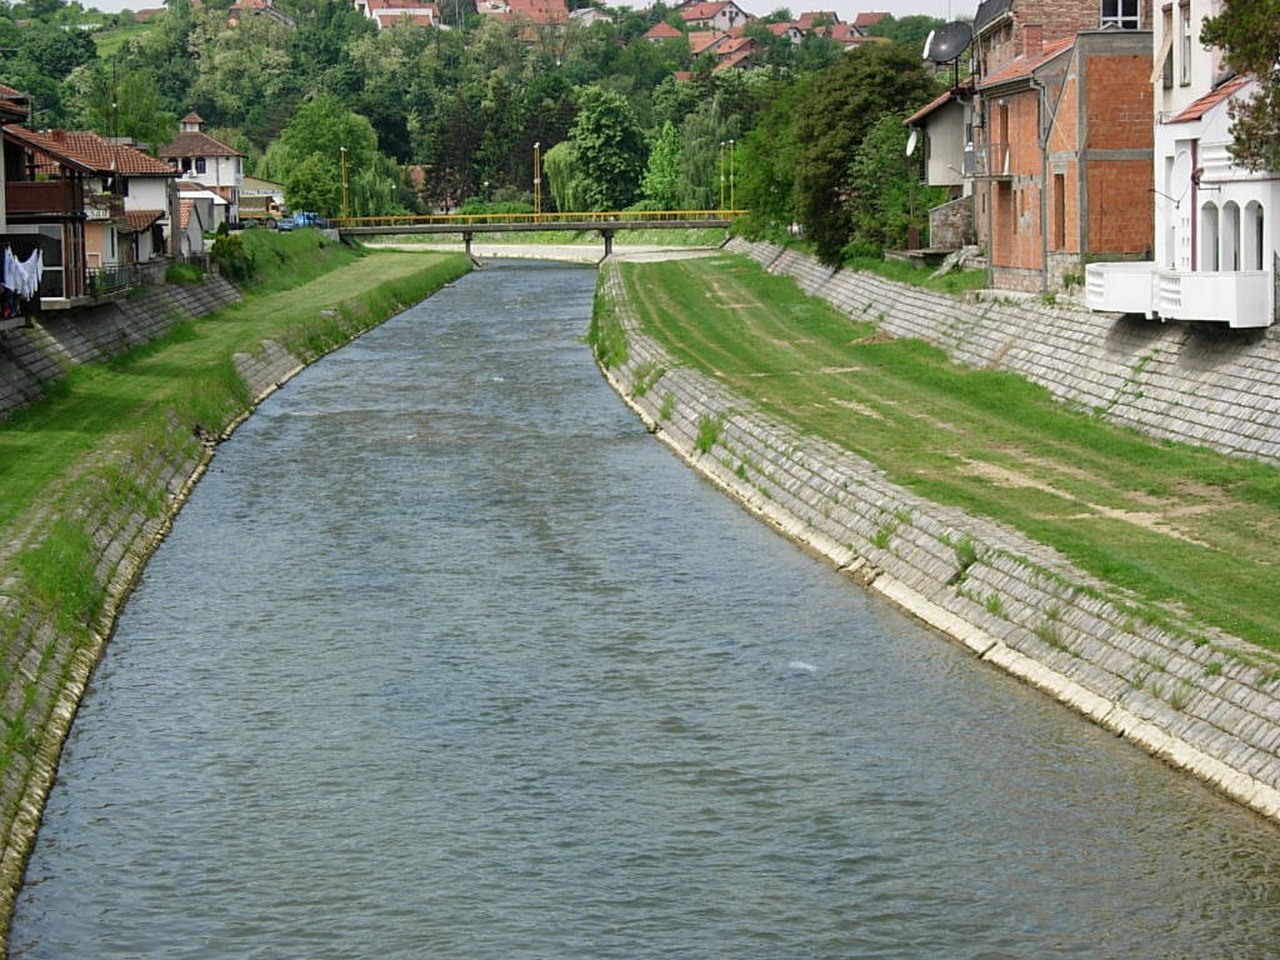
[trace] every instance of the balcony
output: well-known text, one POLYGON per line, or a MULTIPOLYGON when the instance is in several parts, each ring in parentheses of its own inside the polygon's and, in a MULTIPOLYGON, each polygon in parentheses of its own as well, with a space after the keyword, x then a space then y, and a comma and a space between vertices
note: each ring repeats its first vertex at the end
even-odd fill
POLYGON ((64 218, 83 215, 83 184, 77 180, 51 180, 47 181, 8 181, 5 186, 6 214, 12 219, 30 220, 36 217, 64 218))
POLYGON ((1271 326, 1276 320, 1276 275, 1270 271, 1190 272, 1156 269, 1152 262, 1134 263, 1093 263, 1086 267, 1085 303, 1090 310, 1138 314, 1163 319, 1223 323, 1232 328, 1259 328, 1271 326))
POLYGON ((967 146, 964 152, 964 173, 965 177, 990 179, 1010 177, 1010 154, 1009 145, 1005 143, 987 143, 967 146))

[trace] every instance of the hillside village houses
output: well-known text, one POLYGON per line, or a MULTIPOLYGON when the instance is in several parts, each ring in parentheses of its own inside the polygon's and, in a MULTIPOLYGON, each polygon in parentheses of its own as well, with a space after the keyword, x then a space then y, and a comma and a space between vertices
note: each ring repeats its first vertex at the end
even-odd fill
POLYGON ((1230 157, 1230 102, 1257 89, 1254 80, 1224 74, 1221 52, 1203 49, 1198 35, 1203 19, 1217 12, 1217 0, 1194 0, 1152 8, 1146 0, 982 0, 972 26, 972 77, 925 105, 907 120, 921 138, 925 180, 951 189, 952 201, 930 212, 931 245, 946 248, 973 242, 986 251, 992 284, 995 288, 1048 293, 1085 284, 1085 302, 1091 309, 1264 327, 1276 319, 1277 236, 1272 225, 1280 206, 1280 182, 1274 172, 1249 173, 1235 166, 1230 157))
POLYGON ((242 155, 201 131, 202 120, 193 114, 183 119, 183 131, 154 157, 130 145, 84 131, 32 131, 21 125, 27 118, 26 99, 20 92, 0 85, 0 117, 3 121, 4 176, 0 183, 0 234, 9 255, 25 263, 38 251, 40 258, 37 281, 23 305, 13 305, 5 296, 0 326, 11 325, 35 310, 67 309, 145 280, 149 270, 158 279, 172 259, 205 256, 209 236, 222 223, 236 222, 242 155))

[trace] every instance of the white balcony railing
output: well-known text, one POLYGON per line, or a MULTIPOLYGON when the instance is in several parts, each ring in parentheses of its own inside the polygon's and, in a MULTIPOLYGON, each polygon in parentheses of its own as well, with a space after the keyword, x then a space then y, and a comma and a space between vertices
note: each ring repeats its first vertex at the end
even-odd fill
POLYGON ((1152 262, 1090 263, 1086 269, 1085 303, 1091 310, 1140 314, 1165 320, 1180 320, 1224 323, 1233 328, 1256 328, 1271 326, 1276 321, 1275 276, 1271 271, 1232 271, 1226 272, 1157 270, 1152 262))

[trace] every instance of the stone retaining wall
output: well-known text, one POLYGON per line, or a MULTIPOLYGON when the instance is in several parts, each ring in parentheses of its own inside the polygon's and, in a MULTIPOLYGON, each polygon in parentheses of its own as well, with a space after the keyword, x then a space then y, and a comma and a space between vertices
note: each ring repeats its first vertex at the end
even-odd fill
POLYGON ((33 318, 30 326, 0 331, 0 417, 43 395, 47 384, 60 378, 75 365, 104 360, 158 338, 179 322, 211 313, 236 301, 240 295, 234 286, 215 274, 196 284, 172 285, 139 288, 129 299, 80 310, 49 312, 33 318))
MULTIPOLYGON (((746 507, 856 580, 962 643, 980 657, 1045 691, 1089 718, 1273 819, 1280 820, 1280 673, 1257 649, 1192 623, 1165 629, 1146 621, 1128 595, 1087 575, 1054 551, 998 524, 929 502, 889 482, 875 465, 769 418, 703 375, 677 367, 655 342, 643 335, 625 297, 617 263, 604 264, 598 295, 609 300, 627 333, 628 359, 605 376, 662 441, 746 507)), ((1043 354, 1015 329, 1050 324, 1058 315, 1043 307, 956 306, 953 314, 937 321, 969 355, 1027 356, 1048 371, 1062 369, 1054 359, 1057 341, 1078 343, 1075 371, 1088 370, 1086 357, 1098 352, 1083 334, 1046 337, 1043 354), (986 335, 965 329, 966 317, 992 315, 986 335)), ((858 277, 844 294, 850 312, 895 315, 884 327, 908 336, 907 319, 939 314, 937 298, 858 277)), ((781 265, 795 270, 806 287, 840 295, 829 273, 790 257, 781 265)), ((1086 388, 1058 375, 1062 395, 1082 396, 1086 388)), ((1139 410, 1126 393, 1111 406, 1139 410)), ((1177 331, 1155 331, 1177 340, 1177 331)))
POLYGON ((831 270, 803 254, 770 245, 734 239, 727 248, 750 256, 772 273, 791 275, 808 294, 824 298, 854 318, 869 320, 894 337, 923 339, 944 349, 959 363, 1013 371, 1049 389, 1056 397, 1153 435, 1280 463, 1280 327, 1238 331, 1214 324, 1164 324, 1159 321, 1090 312, 1079 307, 1049 305, 1038 299, 1009 302, 989 296, 984 300, 963 300, 904 285, 869 274, 831 270))

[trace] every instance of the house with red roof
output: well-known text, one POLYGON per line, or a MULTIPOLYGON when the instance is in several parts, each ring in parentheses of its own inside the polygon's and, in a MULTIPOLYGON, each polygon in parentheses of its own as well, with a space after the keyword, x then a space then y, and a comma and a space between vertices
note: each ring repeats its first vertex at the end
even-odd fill
POLYGON ((569 11, 565 0, 477 0, 477 10, 480 14, 490 16, 503 22, 514 23, 524 26, 548 26, 562 28, 570 19, 569 11))
POLYGON ((843 22, 835 11, 810 11, 801 13, 794 24, 803 32, 807 33, 821 27, 843 22))
POLYGON ((374 22, 379 30, 397 25, 408 24, 421 27, 434 27, 441 24, 438 5, 424 0, 356 0, 355 9, 374 22))
POLYGON ((159 148, 156 153, 185 179, 193 181, 222 197, 227 202, 229 222, 236 223, 239 219, 238 207, 240 186, 243 176, 243 154, 203 131, 203 118, 193 112, 182 118, 180 132, 172 142, 159 148))
POLYGON ((114 142, 89 131, 50 130, 37 132, 13 127, 7 131, 28 149, 36 173, 55 178, 66 159, 73 159, 82 167, 83 239, 84 259, 92 284, 99 275, 108 276, 108 284, 131 285, 135 267, 167 260, 169 253, 168 235, 174 207, 172 185, 177 175, 169 165, 130 146, 114 142))
POLYGON ((688 33, 688 39, 691 57, 695 58, 708 53, 719 56, 720 49, 732 39, 728 32, 710 31, 696 31, 688 33))
POLYGON ((1280 253, 1280 170, 1247 170, 1233 160, 1232 105, 1250 100, 1262 91, 1256 78, 1231 73, 1220 49, 1204 47, 1199 40, 1202 21, 1218 9, 1210 0, 1192 0, 1184 4, 1163 6, 1153 25, 1149 82, 1154 91, 1153 258, 1141 263, 1089 263, 1086 274, 1086 304, 1094 309, 1142 314, 1167 320, 1210 321, 1240 328, 1266 327, 1280 319, 1276 287, 1280 253))
POLYGON ((856 15, 852 24, 853 28, 860 34, 864 36, 869 36, 869 29, 890 15, 886 12, 864 12, 856 15))
POLYGON ((661 43, 668 40, 674 40, 682 38, 684 34, 679 30, 664 21, 660 21, 643 34, 641 39, 653 43, 661 43))
POLYGON ((712 31, 727 32, 743 26, 752 21, 753 17, 731 0, 719 0, 715 3, 704 0, 695 0, 695 2, 688 2, 676 9, 688 31, 712 31))

